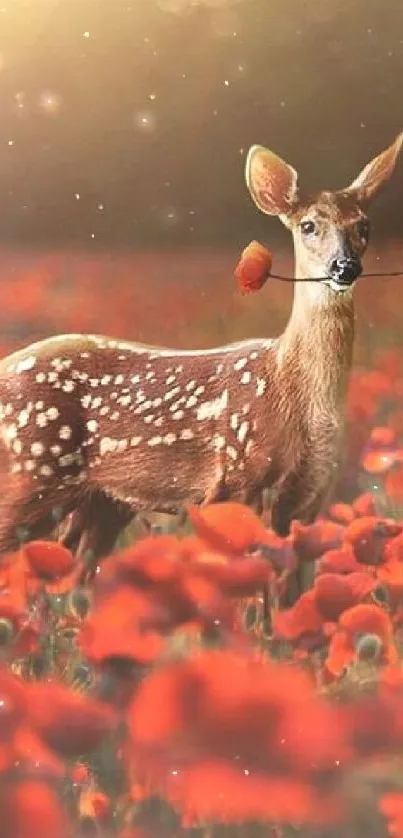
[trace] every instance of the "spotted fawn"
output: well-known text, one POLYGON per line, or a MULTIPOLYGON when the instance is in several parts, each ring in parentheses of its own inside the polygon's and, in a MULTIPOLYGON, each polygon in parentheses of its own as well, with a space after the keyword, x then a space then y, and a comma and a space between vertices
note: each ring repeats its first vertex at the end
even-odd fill
POLYGON ((354 325, 353 284, 362 271, 361 258, 368 244, 367 206, 391 175, 403 142, 402 133, 389 148, 372 160, 346 189, 334 192, 324 191, 312 197, 300 194, 296 171, 279 157, 261 146, 253 146, 248 153, 245 172, 248 189, 258 209, 269 215, 277 215, 294 236, 295 276, 317 281, 296 283, 291 317, 282 335, 274 339, 254 339, 203 351, 164 349, 96 335, 77 334, 61 335, 34 344, 3 359, 0 364, 0 553, 15 549, 23 537, 37 538, 52 533, 57 515, 64 522, 61 539, 81 556, 90 549, 95 560, 110 552, 120 532, 139 511, 177 512, 187 503, 201 504, 233 498, 260 509, 263 491, 271 489, 271 525, 280 535, 288 534, 293 518, 310 523, 320 511, 332 486, 340 456, 345 391, 352 355, 354 325))

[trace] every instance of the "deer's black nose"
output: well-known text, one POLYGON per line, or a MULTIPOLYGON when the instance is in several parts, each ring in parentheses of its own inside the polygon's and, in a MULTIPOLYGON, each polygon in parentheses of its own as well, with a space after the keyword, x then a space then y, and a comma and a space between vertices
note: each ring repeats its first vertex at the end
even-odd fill
POLYGON ((341 284, 350 284, 361 274, 362 268, 360 260, 358 258, 350 257, 341 257, 333 260, 330 267, 330 275, 332 279, 341 284))

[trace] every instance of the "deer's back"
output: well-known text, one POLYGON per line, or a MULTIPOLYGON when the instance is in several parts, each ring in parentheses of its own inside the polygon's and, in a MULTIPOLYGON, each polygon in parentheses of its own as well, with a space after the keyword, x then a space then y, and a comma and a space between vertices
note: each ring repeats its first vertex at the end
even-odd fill
POLYGON ((163 349, 96 336, 71 335, 42 341, 4 359, 0 365, 0 409, 2 437, 9 453, 11 471, 30 475, 38 488, 76 483, 102 488, 110 494, 140 507, 168 509, 174 508, 185 500, 197 502, 227 494, 239 494, 268 467, 267 451, 259 452, 261 426, 267 416, 267 401, 271 384, 268 363, 272 343, 264 340, 246 341, 210 350, 190 351, 163 349))

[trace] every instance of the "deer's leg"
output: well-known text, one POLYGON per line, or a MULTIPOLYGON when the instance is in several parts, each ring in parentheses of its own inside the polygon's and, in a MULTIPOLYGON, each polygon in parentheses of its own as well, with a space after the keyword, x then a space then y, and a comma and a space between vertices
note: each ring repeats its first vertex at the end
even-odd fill
POLYGON ((78 559, 84 559, 90 553, 86 577, 90 578, 95 571, 98 561, 112 552, 119 535, 134 517, 135 511, 127 504, 117 501, 100 491, 96 490, 85 495, 76 509, 68 516, 59 533, 59 540, 66 546, 74 551, 78 559))
MULTIPOLYGON (((303 460, 298 469, 286 476, 279 488, 273 503, 271 513, 271 524, 274 530, 281 536, 287 536, 290 531, 292 521, 297 520, 305 524, 312 523, 323 508, 334 483, 335 472, 332 458, 324 465, 323 459, 303 460)), ((289 589, 286 596, 287 604, 292 604, 299 595, 311 586, 313 579, 313 568, 309 565, 301 565, 290 578, 289 589)))
POLYGON ((63 512, 59 503, 60 499, 51 494, 44 493, 40 499, 15 482, 9 480, 5 483, 0 479, 0 485, 6 486, 0 500, 0 555, 17 550, 23 542, 43 538, 49 538, 55 529, 61 516, 67 512, 74 503, 72 497, 65 501, 63 512))

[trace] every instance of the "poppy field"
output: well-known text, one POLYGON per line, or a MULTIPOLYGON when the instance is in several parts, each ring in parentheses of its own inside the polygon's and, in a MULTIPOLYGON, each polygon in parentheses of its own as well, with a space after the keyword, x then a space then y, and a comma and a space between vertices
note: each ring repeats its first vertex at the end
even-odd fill
MULTIPOLYGON (((282 539, 271 530, 267 511, 261 520, 249 508, 230 502, 199 508, 188 506, 183 520, 163 519, 127 532, 114 554, 104 559, 90 582, 86 565, 55 540, 24 542, 16 554, 1 557, 0 572, 0 838, 274 838, 403 837, 403 351, 397 281, 386 280, 367 289, 360 282, 357 295, 358 337, 347 402, 345 460, 331 505, 309 527, 294 521, 290 535, 282 539)), ((148 286, 137 280, 146 262, 121 259, 118 272, 106 257, 74 263, 57 254, 21 265, 7 276, 7 260, 3 261, 2 354, 31 340, 60 331, 90 331, 174 345, 207 345, 282 327, 291 291, 269 281, 263 295, 242 300, 230 275, 236 260, 230 256, 200 258, 193 285, 182 279, 197 264, 187 255, 179 265, 172 257, 162 283, 157 266, 148 286), (224 268, 220 282, 215 279, 218 266, 224 268)), ((369 258, 397 268, 401 249, 395 247, 369 258)), ((287 260, 277 260, 276 268, 288 270, 287 260)))

